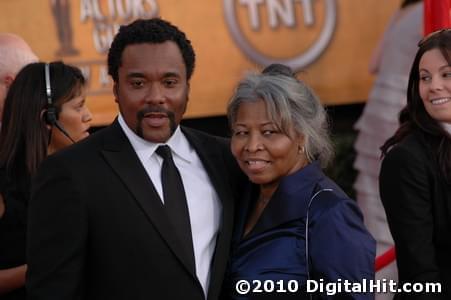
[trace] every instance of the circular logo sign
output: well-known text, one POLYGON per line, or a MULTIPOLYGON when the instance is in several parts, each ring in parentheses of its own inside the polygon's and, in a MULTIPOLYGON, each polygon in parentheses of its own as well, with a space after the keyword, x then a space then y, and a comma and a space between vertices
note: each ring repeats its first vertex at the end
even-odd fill
MULTIPOLYGON (((247 57, 259 65, 265 66, 274 63, 281 63, 289 66, 296 71, 301 69, 315 61, 324 51, 328 45, 333 35, 336 24, 337 17, 335 0, 323 0, 325 10, 323 26, 319 35, 310 47, 298 55, 287 58, 274 58, 262 53, 257 49, 248 41, 240 28, 236 13, 236 9, 235 4, 238 0, 224 0, 223 3, 226 22, 232 36, 236 44, 247 57)), ((251 22, 254 28, 258 28, 258 18, 257 13, 260 5, 266 4, 269 9, 278 9, 280 14, 281 8, 281 0, 240 0, 241 5, 247 5, 250 12, 251 22)), ((294 4, 288 1, 296 1, 301 2, 304 11, 307 11, 307 22, 313 22, 313 16, 308 17, 308 11, 312 12, 312 0, 286 0, 282 3, 289 3, 292 9, 294 4)), ((294 28, 294 21, 288 19, 289 26, 294 28)))

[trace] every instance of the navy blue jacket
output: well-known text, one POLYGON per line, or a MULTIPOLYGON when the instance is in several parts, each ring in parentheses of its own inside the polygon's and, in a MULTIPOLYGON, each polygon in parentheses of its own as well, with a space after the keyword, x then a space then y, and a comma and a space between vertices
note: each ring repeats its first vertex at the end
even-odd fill
MULTIPOLYGON (((295 280, 298 284, 299 290, 304 290, 308 278, 324 283, 348 280, 352 282, 360 282, 364 279, 374 279, 375 242, 364 226, 362 216, 355 202, 348 197, 335 183, 325 176, 317 162, 313 162, 302 169, 282 179, 277 189, 254 228, 243 238, 243 232, 247 217, 253 207, 258 194, 258 186, 250 186, 237 215, 237 222, 232 243, 233 248, 229 276, 229 290, 233 299, 257 299, 264 298, 273 299, 302 298, 303 293, 249 293, 242 296, 235 292, 235 285, 238 280, 247 279, 255 289, 254 280, 284 280, 275 285, 275 289, 288 289, 288 281, 295 280), (308 244, 306 244, 306 228, 307 210, 308 212, 308 244)), ((333 297, 324 293, 317 295, 322 299, 372 299, 374 295, 361 293, 351 294, 338 294, 333 297)))

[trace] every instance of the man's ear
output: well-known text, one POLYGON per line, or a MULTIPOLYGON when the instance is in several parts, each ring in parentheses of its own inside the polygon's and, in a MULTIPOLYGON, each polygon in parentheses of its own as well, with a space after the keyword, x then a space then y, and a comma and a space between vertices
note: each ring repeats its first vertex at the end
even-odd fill
POLYGON ((10 74, 6 74, 3 78, 3 82, 7 88, 8 90, 14 80, 15 77, 10 74))
POLYGON ((187 96, 186 94, 187 103, 189 101, 190 89, 190 82, 187 82, 187 96))
POLYGON ((113 93, 115 98, 115 102, 118 103, 118 83, 116 82, 114 82, 113 87, 113 93))

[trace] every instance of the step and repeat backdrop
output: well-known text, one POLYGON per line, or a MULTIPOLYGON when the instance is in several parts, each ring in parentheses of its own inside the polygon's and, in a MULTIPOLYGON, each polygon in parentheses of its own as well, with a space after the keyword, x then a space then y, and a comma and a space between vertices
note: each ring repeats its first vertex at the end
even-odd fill
POLYGON ((365 101, 374 78, 368 72, 368 62, 377 43, 392 14, 399 5, 399 1, 387 0, 32 0, 0 0, 0 31, 16 33, 24 38, 43 61, 61 60, 80 67, 88 80, 88 104, 94 115, 94 124, 105 125, 111 122, 117 114, 117 108, 112 95, 112 83, 107 73, 106 56, 111 41, 119 26, 140 18, 161 17, 173 23, 183 30, 191 40, 197 54, 197 66, 191 82, 190 100, 186 117, 190 118, 223 115, 228 99, 237 83, 246 72, 259 69, 272 62, 286 63, 299 72, 299 78, 309 83, 326 105, 350 104, 365 101))

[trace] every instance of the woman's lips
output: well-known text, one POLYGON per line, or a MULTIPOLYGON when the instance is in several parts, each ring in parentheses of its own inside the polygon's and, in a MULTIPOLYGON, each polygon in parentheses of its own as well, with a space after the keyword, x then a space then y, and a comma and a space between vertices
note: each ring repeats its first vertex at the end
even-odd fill
POLYGON ((270 162, 265 160, 254 160, 250 159, 252 160, 245 160, 245 164, 247 169, 252 172, 257 172, 261 171, 265 168, 270 164, 270 162))

